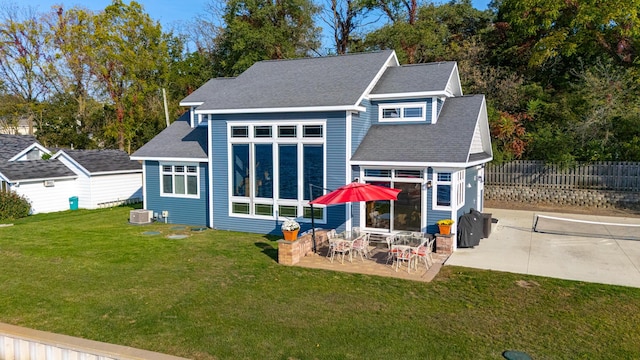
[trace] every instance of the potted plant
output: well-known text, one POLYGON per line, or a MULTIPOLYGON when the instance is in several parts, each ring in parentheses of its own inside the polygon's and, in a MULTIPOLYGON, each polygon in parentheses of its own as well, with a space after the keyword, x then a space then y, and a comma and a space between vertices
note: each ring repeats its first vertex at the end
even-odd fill
POLYGON ((451 227, 454 223, 454 220, 450 219, 443 219, 436 222, 437 226, 438 224, 440 234, 443 235, 447 235, 451 233, 451 227))
POLYGON ((288 219, 283 222, 283 223, 281 227, 284 237, 285 240, 294 241, 297 239, 298 234, 300 227, 299 223, 292 219, 288 219))

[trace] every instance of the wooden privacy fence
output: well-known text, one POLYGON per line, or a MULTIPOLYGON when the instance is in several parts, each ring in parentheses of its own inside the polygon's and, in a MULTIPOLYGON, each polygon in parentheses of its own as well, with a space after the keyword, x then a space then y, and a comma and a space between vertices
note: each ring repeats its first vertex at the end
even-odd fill
POLYGON ((522 160, 500 164, 487 164, 485 174, 485 184, 503 186, 526 186, 549 187, 564 189, 578 189, 609 190, 627 192, 640 192, 640 162, 605 162, 583 163, 567 168, 552 164, 546 164, 542 161, 522 160))

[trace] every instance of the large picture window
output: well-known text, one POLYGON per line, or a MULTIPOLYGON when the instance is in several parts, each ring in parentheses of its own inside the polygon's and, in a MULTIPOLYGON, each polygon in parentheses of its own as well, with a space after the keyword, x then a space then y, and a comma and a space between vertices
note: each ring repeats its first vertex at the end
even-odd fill
POLYGON ((366 202, 365 207, 366 212, 365 219, 365 227, 389 231, 421 231, 422 225, 422 196, 423 170, 389 169, 365 169, 364 174, 365 181, 374 185, 393 188, 402 190, 395 201, 374 201, 366 202))
MULTIPOLYGON (((290 218, 304 216, 309 198, 309 183, 323 188, 325 169, 325 123, 319 122, 292 123, 282 122, 271 124, 263 122, 249 123, 234 123, 229 126, 230 156, 230 216, 274 218, 290 218)), ((316 220, 323 221, 324 208, 318 207, 313 209, 317 215, 316 220)))
POLYGON ((199 197, 199 168, 197 164, 186 164, 161 164, 161 182, 162 196, 189 197, 199 197))

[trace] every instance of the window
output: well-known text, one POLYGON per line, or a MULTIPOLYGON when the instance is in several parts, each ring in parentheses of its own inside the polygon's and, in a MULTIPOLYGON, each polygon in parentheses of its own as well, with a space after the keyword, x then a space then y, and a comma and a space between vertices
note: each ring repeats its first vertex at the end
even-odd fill
POLYGON ((195 164, 161 164, 161 182, 162 196, 191 197, 199 197, 199 167, 195 164))
POLYGON ((364 180, 368 183, 379 186, 398 189, 401 190, 396 200, 392 201, 372 201, 366 202, 364 218, 365 227, 389 231, 421 231, 423 223, 422 206, 424 175, 424 170, 402 169, 364 169, 364 180))
POLYGON ((436 184, 435 188, 436 206, 439 207, 451 207, 451 172, 442 172, 436 174, 436 184))
POLYGON ((235 126, 231 128, 231 131, 232 137, 237 138, 247 138, 248 136, 248 127, 246 126, 235 126))
POLYGON ((447 210, 451 210, 452 207, 457 209, 463 206, 465 202, 465 170, 461 170, 456 172, 434 172, 434 201, 433 205, 434 209, 447 210))
POLYGON ((417 103, 394 104, 379 104, 379 122, 402 121, 422 121, 426 120, 426 103, 422 103, 416 102, 417 103))
MULTIPOLYGON (((271 219, 275 217, 291 218, 309 215, 309 184, 324 187, 325 161, 325 121, 309 121, 298 123, 283 121, 271 124, 266 122, 244 123, 236 122, 228 125, 230 148, 229 170, 230 176, 229 201, 230 215, 235 216, 271 219)), ((324 217, 325 207, 314 207, 315 219, 321 221, 324 217)))

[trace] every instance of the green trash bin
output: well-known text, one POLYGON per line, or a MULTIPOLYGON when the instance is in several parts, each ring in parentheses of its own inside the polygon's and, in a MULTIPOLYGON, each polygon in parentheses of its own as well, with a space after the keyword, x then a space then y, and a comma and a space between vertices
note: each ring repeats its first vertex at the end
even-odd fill
POLYGON ((78 210, 78 197, 76 196, 74 196, 69 198, 69 202, 70 210, 78 210))

